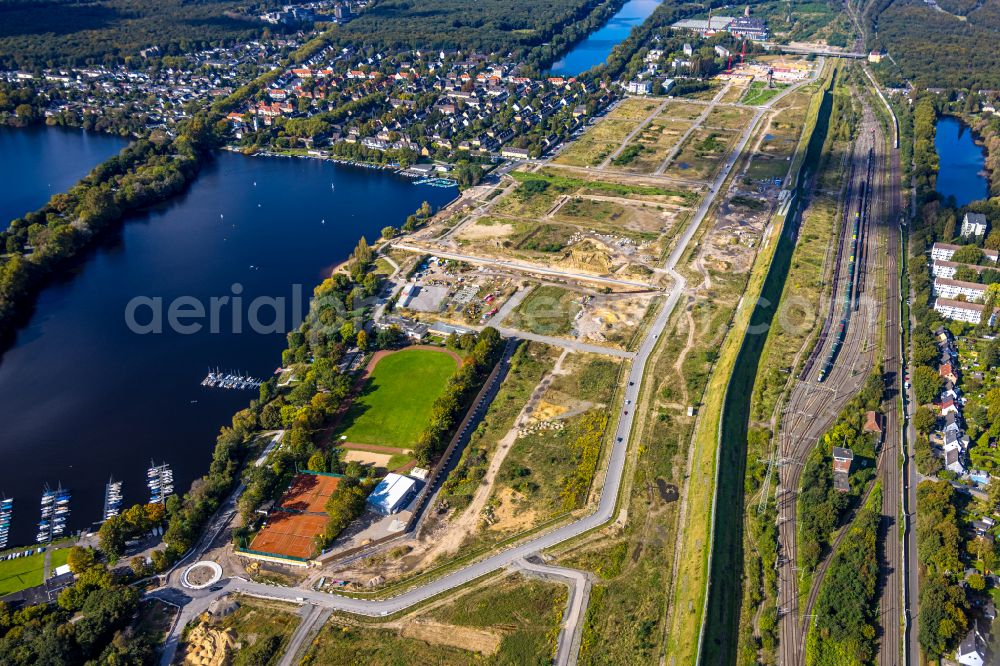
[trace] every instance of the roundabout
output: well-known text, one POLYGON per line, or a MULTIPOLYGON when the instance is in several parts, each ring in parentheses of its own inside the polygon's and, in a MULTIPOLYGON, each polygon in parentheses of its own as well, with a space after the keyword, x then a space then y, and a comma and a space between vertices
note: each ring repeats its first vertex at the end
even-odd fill
POLYGON ((203 560, 194 563, 185 569, 182 575, 182 584, 186 587, 192 589, 203 589, 216 583, 222 578, 223 572, 222 567, 215 562, 207 560, 203 560))

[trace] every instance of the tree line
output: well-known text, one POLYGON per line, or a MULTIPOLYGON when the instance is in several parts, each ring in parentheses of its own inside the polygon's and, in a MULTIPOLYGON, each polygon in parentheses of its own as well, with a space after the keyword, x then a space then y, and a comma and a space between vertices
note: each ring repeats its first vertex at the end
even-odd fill
POLYGON ((201 114, 182 125, 175 139, 157 132, 126 147, 117 155, 99 165, 67 192, 53 195, 45 206, 11 222, 8 228, 0 233, 0 244, 7 252, 0 257, 0 336, 10 332, 16 315, 26 308, 46 277, 90 245, 103 232, 120 224, 126 216, 177 194, 189 185, 216 142, 216 136, 207 116, 201 114))

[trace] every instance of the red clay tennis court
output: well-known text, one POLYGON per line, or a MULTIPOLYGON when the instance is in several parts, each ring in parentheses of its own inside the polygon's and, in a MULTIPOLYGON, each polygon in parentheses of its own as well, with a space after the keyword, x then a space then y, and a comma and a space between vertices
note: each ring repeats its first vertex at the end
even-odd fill
POLYGON ((299 514, 274 511, 269 515, 267 524, 255 537, 250 548, 255 551, 304 559, 310 558, 315 550, 313 538, 324 530, 327 519, 325 514, 299 514))
POLYGON ((298 474, 294 479, 279 504, 284 509, 306 513, 324 513, 326 501, 338 486, 340 477, 315 474, 298 474))

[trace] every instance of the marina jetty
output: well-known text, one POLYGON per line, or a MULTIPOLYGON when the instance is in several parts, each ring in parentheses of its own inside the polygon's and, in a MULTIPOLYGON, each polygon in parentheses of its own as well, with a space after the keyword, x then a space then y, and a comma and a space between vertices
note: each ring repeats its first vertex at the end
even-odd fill
POLYGON ((242 390, 258 390, 263 380, 236 372, 224 372, 217 369, 210 370, 201 383, 202 386, 209 387, 242 390))

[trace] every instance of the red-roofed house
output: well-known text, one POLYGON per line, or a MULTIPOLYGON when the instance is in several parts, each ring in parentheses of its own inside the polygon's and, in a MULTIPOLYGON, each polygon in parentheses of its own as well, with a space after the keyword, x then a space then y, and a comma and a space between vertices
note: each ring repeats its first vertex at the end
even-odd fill
POLYGON ((943 378, 954 383, 958 383, 958 375, 951 363, 944 363, 939 368, 939 377, 943 378))
POLYGON ((943 417, 950 413, 953 414, 959 414, 960 412, 958 406, 953 399, 947 398, 940 403, 940 415, 943 417))
POLYGON ((863 428, 863 432, 868 433, 875 433, 881 435, 883 431, 883 422, 882 415, 874 411, 867 411, 865 422, 863 428))

